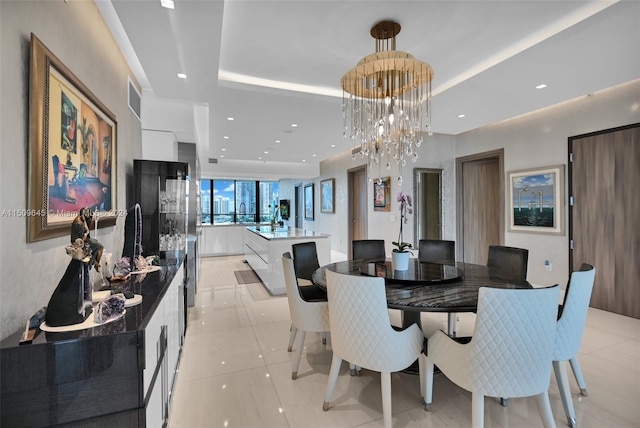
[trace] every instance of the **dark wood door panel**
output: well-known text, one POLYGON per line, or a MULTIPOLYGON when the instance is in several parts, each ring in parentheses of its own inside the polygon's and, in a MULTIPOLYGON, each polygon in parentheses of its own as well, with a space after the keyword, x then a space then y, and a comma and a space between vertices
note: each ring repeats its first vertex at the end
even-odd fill
POLYGON ((570 193, 573 197, 574 203, 570 210, 570 238, 573 243, 570 270, 577 270, 583 262, 596 265, 596 279, 590 306, 640 319, 640 264, 638 260, 640 253, 640 199, 638 195, 640 179, 640 127, 634 126, 571 138, 569 146, 573 161, 570 165, 570 193))
POLYGON ((463 197, 464 216, 462 228, 464 237, 463 260, 470 263, 487 264, 488 250, 489 245, 501 243, 500 228, 500 213, 502 208, 498 194, 501 174, 498 159, 493 158, 466 162, 464 164, 462 173, 463 181, 463 197))

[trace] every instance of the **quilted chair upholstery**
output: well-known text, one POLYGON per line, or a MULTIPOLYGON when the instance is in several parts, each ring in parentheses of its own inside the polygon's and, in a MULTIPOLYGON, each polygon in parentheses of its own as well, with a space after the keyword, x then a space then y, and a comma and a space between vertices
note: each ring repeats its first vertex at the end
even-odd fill
POLYGON ((419 242, 419 248, 418 257, 419 261, 449 264, 455 264, 455 241, 443 240, 421 239, 419 242))
POLYGON ((384 426, 391 427, 391 373, 405 369, 418 359, 423 368, 421 353, 425 337, 416 323, 401 331, 394 330, 391 326, 387 306, 384 278, 347 275, 326 271, 333 356, 323 409, 327 411, 335 387, 341 364, 343 359, 357 366, 381 373, 381 380, 384 426))
POLYGON ((293 262, 288 252, 283 254, 282 261, 287 295, 292 326, 298 333, 297 348, 292 373, 292 379, 296 380, 302 354, 306 332, 329 332, 329 320, 328 305, 326 301, 314 302, 308 302, 303 300, 298 290, 293 262))
POLYGON ((372 260, 383 261, 386 259, 385 240, 375 240, 352 240, 352 260, 372 260))
POLYGON ((487 266, 491 268, 494 268, 512 277, 522 280, 526 280, 528 264, 528 250, 520 248, 503 246, 492 245, 489 246, 487 266))
POLYGON ((564 300, 558 320, 556 330, 555 348, 553 356, 553 367, 563 405, 569 426, 576 427, 576 416, 572 401, 565 362, 569 361, 582 395, 587 396, 586 386, 577 358, 580 347, 595 278, 595 268, 588 264, 582 264, 580 270, 573 272, 566 290, 564 300))
POLYGON ((442 373, 454 383, 472 393, 472 427, 484 427, 484 397, 520 397, 535 396, 546 428, 555 426, 548 395, 553 354, 554 350, 559 286, 545 288, 529 289, 500 289, 484 287, 479 289, 477 317, 472 340, 466 344, 459 343, 439 330, 428 339, 426 360, 425 399, 427 411, 431 409, 434 365, 438 366, 442 373))
MULTIPOLYGON (((303 300, 308 301, 327 301, 326 292, 312 281, 312 274, 319 266, 317 255, 316 243, 312 241, 292 245, 294 268, 297 280, 298 290, 303 300)), ((297 328, 292 325, 288 347, 288 352, 292 351, 294 342, 297 334, 297 328)), ((323 344, 326 344, 326 333, 323 337, 323 344)))

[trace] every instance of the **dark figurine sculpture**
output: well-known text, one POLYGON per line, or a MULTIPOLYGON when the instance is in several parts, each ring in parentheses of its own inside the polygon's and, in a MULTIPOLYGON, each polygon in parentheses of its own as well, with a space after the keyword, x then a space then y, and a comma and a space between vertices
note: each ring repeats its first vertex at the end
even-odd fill
POLYGON ((93 265, 97 272, 99 271, 100 265, 100 261, 103 251, 103 247, 101 243, 95 239, 90 237, 90 228, 93 224, 93 216, 91 210, 86 207, 81 209, 77 217, 73 221, 71 228, 71 243, 74 244, 77 239, 82 239, 85 243, 89 245, 90 255, 90 266, 93 265))
POLYGON ((103 248, 99 241, 90 237, 90 227, 93 221, 92 213, 89 208, 83 208, 72 222, 71 231, 71 244, 65 247, 66 252, 72 259, 63 276, 50 299, 46 309, 45 320, 48 325, 53 327, 71 325, 81 323, 92 313, 92 287, 89 272, 91 265, 98 271, 103 248))
POLYGON ((92 313, 91 301, 87 302, 85 299, 85 287, 89 282, 87 267, 83 261, 73 258, 69 264, 63 276, 50 299, 46 309, 45 320, 48 326, 56 327, 76 324, 81 323, 92 313))
POLYGON ((136 203, 136 204, 128 209, 125 223, 124 234, 125 232, 124 240, 124 244, 122 252, 122 257, 128 257, 131 262, 137 259, 142 253, 142 247, 141 243, 142 239, 142 214, 140 205, 136 203))

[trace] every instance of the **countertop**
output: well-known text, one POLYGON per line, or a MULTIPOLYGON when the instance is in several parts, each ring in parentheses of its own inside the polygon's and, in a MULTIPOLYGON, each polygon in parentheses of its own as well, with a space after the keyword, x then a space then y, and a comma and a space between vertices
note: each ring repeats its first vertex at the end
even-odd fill
MULTIPOLYGON (((24 349, 31 346, 65 340, 70 340, 142 330, 146 327, 157 306, 184 260, 185 254, 180 253, 173 257, 160 260, 160 270, 142 275, 131 275, 128 280, 121 282, 115 282, 110 285, 115 291, 128 290, 143 296, 142 302, 138 305, 126 308, 126 315, 118 320, 88 329, 57 333, 43 332, 39 331, 32 344, 19 347, 24 349)), ((0 342, 0 349, 18 347, 22 331, 18 331, 0 342)))
POLYGON ((295 228, 278 228, 272 231, 271 226, 263 226, 259 227, 255 226, 250 226, 246 229, 252 232, 267 240, 286 239, 297 239, 320 238, 329 238, 329 235, 313 231, 295 228))

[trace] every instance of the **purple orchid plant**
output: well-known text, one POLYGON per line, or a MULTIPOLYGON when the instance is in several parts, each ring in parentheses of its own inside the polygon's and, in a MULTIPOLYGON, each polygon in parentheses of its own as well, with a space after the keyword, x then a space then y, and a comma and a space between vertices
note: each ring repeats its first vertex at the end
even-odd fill
POLYGON ((412 200, 411 196, 400 191, 397 197, 397 202, 401 203, 399 204, 400 216, 400 228, 399 232, 398 241, 392 243, 396 248, 393 249, 393 252, 411 252, 413 248, 411 243, 403 242, 403 225, 407 223, 408 220, 407 215, 413 213, 412 204, 412 200))

